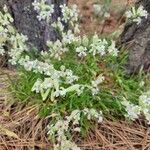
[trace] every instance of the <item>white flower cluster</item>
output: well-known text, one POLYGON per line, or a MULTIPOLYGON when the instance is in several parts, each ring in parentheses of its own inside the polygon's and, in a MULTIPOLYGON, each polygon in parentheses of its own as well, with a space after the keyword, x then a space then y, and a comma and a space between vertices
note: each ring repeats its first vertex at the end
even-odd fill
MULTIPOLYGON (((52 26, 58 29, 62 32, 64 30, 64 26, 63 26, 62 22, 69 24, 73 29, 74 27, 74 32, 79 32, 79 27, 77 23, 78 21, 78 14, 79 10, 77 9, 77 5, 72 5, 70 9, 65 3, 64 5, 60 5, 61 10, 62 14, 62 18, 58 17, 57 21, 52 23, 52 26)), ((38 16, 37 16, 39 21, 44 20, 49 21, 47 22, 51 21, 52 14, 54 13, 54 6, 53 4, 49 5, 47 2, 47 0, 36 0, 33 2, 34 10, 36 10, 38 12, 38 16)))
MULTIPOLYGON (((51 24, 58 32, 59 30, 60 37, 62 37, 61 42, 60 40, 54 41, 56 42, 48 41, 47 44, 49 48, 50 56, 50 57, 55 59, 60 60, 64 53, 68 51, 68 47, 67 49, 68 44, 77 43, 80 39, 80 37, 76 37, 75 34, 79 32, 78 17, 78 13, 77 6, 75 5, 71 6, 71 8, 65 5, 60 5, 60 6, 62 13, 62 17, 58 17, 56 21, 55 22, 51 22, 51 24), (66 31, 64 25, 64 23, 67 23, 71 29, 71 30, 66 31)), ((43 0, 39 1, 35 0, 33 4, 34 8, 38 13, 39 14, 38 16, 39 20, 44 19, 50 20, 51 16, 54 11, 53 8, 55 6, 46 4, 46 0, 43 0)), ((41 53, 45 55, 47 53, 41 53)))
POLYGON ((96 17, 100 17, 109 18, 110 16, 110 14, 106 8, 105 5, 99 4, 93 4, 93 8, 94 14, 96 17))
MULTIPOLYGON (((47 42, 47 46, 49 47, 49 51, 45 52, 42 51, 40 55, 44 57, 43 62, 36 59, 34 60, 27 55, 24 54, 24 51, 28 51, 28 48, 26 44, 27 37, 21 34, 17 33, 10 23, 13 19, 8 14, 5 18, 1 13, 0 15, 2 24, 7 25, 11 36, 9 34, 5 34, 7 38, 10 42, 12 47, 9 51, 10 58, 10 62, 14 65, 18 64, 24 67, 25 70, 30 71, 37 73, 43 74, 44 78, 40 79, 37 79, 31 91, 35 91, 36 93, 40 93, 44 101, 50 95, 53 102, 57 97, 64 96, 69 92, 75 91, 79 96, 83 91, 85 87, 89 88, 92 92, 93 96, 99 92, 99 85, 104 79, 104 77, 100 76, 94 81, 92 81, 92 86, 85 85, 81 85, 74 83, 79 79, 75 74, 74 76, 72 70, 67 69, 63 66, 60 67, 60 70, 56 70, 51 62, 49 58, 53 58, 61 61, 63 54, 68 51, 70 44, 73 44, 74 49, 79 57, 85 57, 88 53, 92 53, 94 56, 97 54, 103 55, 109 53, 116 56, 118 51, 115 47, 115 42, 111 40, 111 43, 104 39, 100 39, 95 33, 91 41, 85 36, 81 37, 74 34, 72 30, 65 31, 64 29, 62 32, 62 41, 58 40, 54 42, 50 41, 47 42)), ((77 22, 78 14, 75 5, 72 9, 67 7, 66 5, 61 6, 63 15, 62 21, 60 18, 58 18, 60 26, 63 26, 61 22, 64 21, 68 21, 77 22)), ((39 11, 39 13, 44 10, 47 11, 47 7, 46 0, 43 0, 40 2, 35 1, 34 4, 35 10, 39 11)), ((5 53, 4 52, 3 47, 4 43, 0 45, 1 54, 5 53)), ((7 33, 7 29, 5 32, 7 33)), ((49 11, 49 6, 48 9, 49 11)))
POLYGON ((66 4, 59 6, 61 7, 62 17, 63 15, 62 20, 63 21, 66 23, 69 23, 71 26, 72 27, 78 28, 77 24, 78 20, 78 16, 79 10, 77 9, 77 5, 72 5, 70 9, 66 4))
MULTIPOLYGON (((71 32, 71 36, 73 33, 78 33, 80 32, 79 28, 78 19, 79 18, 78 14, 79 10, 78 10, 76 5, 71 6, 71 8, 70 8, 64 4, 65 5, 60 5, 61 10, 62 14, 62 16, 61 18, 59 17, 58 16, 57 21, 52 23, 52 26, 57 29, 61 32, 61 36, 63 32, 65 35, 65 33, 67 34, 64 30, 65 27, 64 27, 63 23, 68 24, 71 29, 73 32, 72 34, 71 32)), ((69 30, 68 34, 70 34, 70 32, 69 30)))
POLYGON ((134 120, 138 118, 139 118, 140 115, 143 114, 148 122, 149 125, 150 123, 150 92, 149 92, 142 94, 139 98, 139 104, 137 105, 133 105, 135 104, 130 103, 127 101, 122 102, 122 103, 125 107, 127 113, 126 116, 127 117, 132 120, 134 120))
POLYGON ((53 102, 55 97, 64 96, 69 92, 75 91, 79 95, 81 94, 83 90, 82 86, 77 84, 71 85, 67 88, 61 87, 61 84, 63 83, 67 84, 71 84, 75 81, 78 80, 78 77, 73 75, 72 71, 67 69, 65 70, 59 71, 55 70, 51 65, 51 68, 50 67, 49 71, 51 70, 51 72, 52 73, 48 72, 49 76, 51 73, 51 76, 44 79, 44 81, 43 81, 40 79, 37 80, 33 86, 32 91, 36 91, 36 93, 41 93, 43 100, 45 100, 50 92, 51 94, 51 99, 53 102), (62 78, 64 78, 64 82, 62 82, 61 77, 62 78))
POLYGON ((8 45, 11 47, 7 49, 10 49, 8 53, 11 59, 9 61, 12 63, 10 64, 16 65, 18 60, 20 59, 22 53, 27 50, 27 47, 25 43, 28 39, 27 37, 22 34, 17 33, 14 28, 13 28, 11 24, 13 21, 13 19, 8 12, 7 8, 8 7, 4 6, 4 10, 5 14, 4 15, 1 11, 0 14, 0 32, 1 30, 0 35, 0 53, 2 56, 5 52, 4 48, 2 47, 4 46, 6 42, 8 42, 7 46, 8 45))
POLYGON ((81 115, 82 114, 88 117, 86 118, 89 120, 97 119, 99 124, 100 123, 103 121, 102 114, 101 110, 100 112, 94 109, 90 109, 86 108, 83 110, 76 110, 72 111, 71 115, 70 116, 66 116, 65 119, 61 119, 59 120, 54 124, 49 125, 48 128, 48 135, 55 138, 56 140, 54 146, 54 150, 80 150, 80 149, 75 143, 70 140, 68 140, 67 136, 70 131, 79 132, 81 131, 80 127, 80 123, 81 115))
POLYGON ((101 111, 99 112, 96 110, 92 108, 92 109, 85 108, 83 111, 84 115, 86 115, 88 120, 97 119, 98 123, 101 123, 103 120, 102 116, 102 112, 101 111))
MULTIPOLYGON (((20 64, 19 65, 24 67, 25 70, 34 72, 35 73, 39 73, 44 75, 45 77, 43 81, 41 79, 37 79, 31 91, 35 91, 36 93, 40 93, 44 101, 49 95, 50 93, 51 97, 51 100, 54 100, 55 97, 61 96, 65 96, 67 92, 70 92, 75 91, 79 95, 83 92, 83 88, 82 86, 77 84, 72 84, 79 79, 78 78, 78 77, 74 75, 73 74, 72 70, 67 69, 63 66, 59 69, 61 70, 56 70, 52 64, 47 62, 43 62, 36 59, 34 60, 27 55, 23 54, 25 52, 23 51, 28 51, 28 46, 27 48, 26 41, 28 40, 27 37, 21 34, 17 33, 13 27, 11 25, 11 21, 14 21, 13 20, 9 14, 10 13, 6 13, 4 16, 1 12, 0 15, 0 22, 3 31, 4 28, 5 30, 5 34, 3 33, 0 34, 0 37, 2 37, 2 40, 0 40, 0 53, 2 54, 5 52, 3 48, 3 46, 7 40, 10 43, 11 47, 8 52, 8 53, 10 57, 9 61, 10 61, 12 65, 20 64), (61 86, 62 83, 66 85, 68 86, 65 88, 61 86)), ((52 43, 53 42, 48 42, 48 44, 51 50, 50 52, 50 56, 54 58, 60 59, 61 55, 68 50, 65 46, 64 48, 62 44, 63 43, 58 40, 56 42, 52 43)), ((6 9, 5 7, 5 11, 7 11, 6 9)))
POLYGON ((79 77, 74 75, 73 74, 72 70, 66 69, 66 67, 64 66, 62 66, 60 67, 62 75, 63 76, 66 78, 66 82, 65 80, 66 84, 73 84, 74 81, 78 81, 79 77))
POLYGON ((40 61, 36 59, 37 60, 31 60, 31 59, 30 57, 26 55, 25 57, 21 57, 18 62, 18 64, 24 67, 25 69, 25 70, 29 71, 33 71, 33 72, 42 74, 48 76, 50 76, 54 78, 58 78, 59 71, 57 72, 58 71, 54 69, 53 65, 43 62, 40 61))
POLYGON ((48 23, 50 21, 51 17, 54 12, 54 5, 53 4, 49 5, 47 4, 47 0, 42 0, 38 1, 40 0, 35 0, 32 4, 34 7, 34 11, 35 9, 38 13, 37 17, 39 21, 44 20, 46 20, 48 23))
POLYGON ((12 32, 12 35, 14 31, 12 27, 11 26, 11 22, 12 24, 13 20, 9 13, 8 12, 7 8, 8 7, 4 6, 4 13, 0 12, 0 55, 4 55, 5 53, 4 47, 5 43, 9 38, 10 34, 9 36, 10 32, 12 32))
POLYGON ((139 101, 139 105, 141 108, 141 110, 148 122, 149 125, 150 123, 150 91, 148 92, 147 92, 140 96, 139 101))
POLYGON ((98 54, 102 56, 107 53, 109 53, 114 56, 117 56, 118 52, 118 51, 115 46, 115 42, 113 41, 111 41, 111 46, 109 43, 106 39, 100 39, 97 34, 95 34, 92 39, 92 42, 90 46, 90 50, 89 52, 93 54, 94 57, 97 53, 98 54))
POLYGON ((111 40, 112 41, 106 41, 108 40, 99 38, 97 34, 96 34, 92 37, 91 41, 85 36, 79 38, 78 36, 78 40, 76 40, 78 47, 77 45, 76 51, 79 57, 83 57, 87 56, 88 53, 92 53, 93 56, 98 55, 102 56, 106 54, 109 54, 113 56, 117 56, 118 54, 118 49, 116 48, 115 41, 111 40))
MULTIPOLYGON (((48 45, 50 54, 50 57, 59 60, 61 60, 64 53, 68 51, 68 45, 75 44, 75 50, 80 58, 87 56, 87 54, 88 52, 93 54, 94 56, 98 54, 102 56, 108 53, 114 56, 117 56, 118 52, 118 51, 115 46, 115 42, 113 41, 109 42, 105 39, 100 39, 96 33, 93 37, 91 43, 86 36, 80 37, 81 36, 76 36, 75 34, 80 32, 78 22, 79 15, 78 14, 79 12, 76 5, 74 5, 69 8, 69 7, 65 5, 61 5, 60 7, 62 12, 62 17, 58 17, 56 21, 52 23, 52 26, 59 31, 60 37, 62 37, 61 41, 59 40, 58 40, 55 42, 49 41, 47 45, 48 45), (64 23, 67 23, 71 29, 67 31, 65 30, 64 23)), ((35 2, 34 6, 39 5, 41 4, 36 2, 35 2)), ((36 10, 42 11, 42 9, 40 10, 35 7, 35 11, 36 10)), ((43 2, 46 3, 46 0, 43 2)), ((46 5, 48 4, 44 4, 44 6, 46 5)))
POLYGON ((27 36, 22 35, 24 34, 15 33, 17 34, 13 36, 13 34, 10 39, 10 40, 12 48, 11 49, 9 52, 9 56, 12 58, 8 61, 10 61, 12 65, 16 65, 19 60, 20 59, 22 54, 24 51, 28 51, 28 49, 25 43, 28 39, 27 36))
POLYGON ((99 88, 99 84, 103 82, 105 78, 103 77, 105 76, 99 75, 96 80, 90 82, 92 83, 91 88, 92 94, 93 96, 97 94, 98 94, 98 93, 100 89, 99 88))
POLYGON ((56 22, 54 22, 52 23, 52 27, 53 27, 59 31, 61 34, 64 30, 64 25, 62 23, 62 19, 59 17, 58 17, 56 22))
POLYGON ((118 54, 118 49, 116 47, 115 41, 111 40, 111 45, 109 45, 107 49, 108 53, 112 55, 113 56, 117 56, 118 54))
POLYGON ((76 34, 72 34, 74 33, 70 30, 66 31, 68 32, 63 32, 62 35, 62 43, 64 43, 66 45, 74 43, 77 43, 80 39, 80 37, 76 36, 74 35, 76 34))
POLYGON ((47 42, 47 46, 49 47, 50 57, 53 58, 58 59, 56 60, 61 60, 62 55, 69 50, 68 49, 68 48, 62 45, 64 44, 59 40, 58 40, 54 42, 50 41, 47 42))
POLYGON ((82 46, 80 46, 76 48, 76 51, 79 57, 85 57, 87 54, 87 48, 82 46))
POLYGON ((70 86, 67 88, 61 87, 59 82, 61 82, 57 79, 45 78, 43 82, 41 79, 38 79, 35 83, 32 88, 32 91, 36 91, 36 93, 41 93, 41 95, 44 101, 45 100, 46 100, 49 95, 50 92, 51 94, 51 101, 54 101, 52 102, 57 101, 54 99, 60 96, 66 96, 67 93, 75 91, 78 95, 82 94, 83 90, 83 87, 82 86, 78 84, 73 84, 75 85, 70 86))
POLYGON ((144 7, 140 5, 138 8, 134 7, 134 6, 130 8, 132 9, 126 12, 126 17, 134 22, 137 22, 135 23, 140 24, 142 19, 143 18, 147 18, 148 14, 148 13, 145 9, 144 11, 144 7))
POLYGON ((122 103, 125 107, 125 109, 127 113, 126 115, 125 113, 125 117, 130 118, 128 119, 134 120, 138 118, 141 113, 141 110, 139 106, 137 105, 135 105, 131 103, 128 101, 123 101, 122 103))

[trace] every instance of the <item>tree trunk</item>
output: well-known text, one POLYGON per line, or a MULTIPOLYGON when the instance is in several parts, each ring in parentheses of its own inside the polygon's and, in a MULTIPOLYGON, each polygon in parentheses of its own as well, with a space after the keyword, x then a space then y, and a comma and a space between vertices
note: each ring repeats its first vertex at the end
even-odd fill
MULTIPOLYGON (((34 9, 32 5, 32 3, 35 1, 33 0, 0 0, 0 9, 2 9, 4 5, 7 5, 13 18, 14 18, 14 25, 17 29, 17 30, 25 35, 27 35, 30 42, 30 44, 35 45, 33 46, 37 48, 40 50, 46 50, 46 41, 49 40, 55 40, 59 37, 58 36, 55 30, 48 24, 44 21, 38 21, 37 17, 37 13, 34 9)), ((56 20, 61 14, 59 6, 60 4, 64 4, 67 3, 67 0, 47 0, 48 4, 54 4, 55 6, 55 12, 53 16, 52 15, 52 20, 56 20)))
POLYGON ((135 5, 140 6, 138 5, 143 5, 145 10, 147 10, 148 14, 147 20, 146 18, 143 18, 141 23, 138 25, 135 23, 127 23, 122 34, 120 38, 121 42, 125 47, 129 49, 129 58, 128 63, 126 67, 128 73, 137 73, 140 69, 144 69, 144 71, 148 71, 150 68, 150 0, 138 0, 135 5))

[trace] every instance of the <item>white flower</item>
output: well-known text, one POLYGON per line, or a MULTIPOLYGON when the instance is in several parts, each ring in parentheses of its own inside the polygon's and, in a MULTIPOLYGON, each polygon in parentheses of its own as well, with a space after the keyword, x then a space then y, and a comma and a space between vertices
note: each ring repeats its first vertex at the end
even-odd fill
POLYGON ((99 88, 97 87, 91 87, 91 91, 93 96, 98 94, 99 92, 99 88))
POLYGON ((69 31, 68 29, 67 33, 62 33, 62 43, 66 44, 70 44, 76 41, 76 37, 75 36, 70 29, 69 31))
POLYGON ((79 11, 77 9, 77 5, 72 5, 71 8, 67 7, 65 3, 64 5, 61 5, 60 7, 62 11, 63 19, 62 20, 66 22, 64 23, 68 23, 68 22, 72 24, 70 25, 74 25, 75 24, 73 23, 78 21, 78 13, 79 11))
POLYGON ((150 108, 149 110, 150 106, 150 91, 147 92, 142 94, 139 98, 139 104, 137 105, 135 105, 125 100, 121 103, 125 106, 125 109, 127 113, 126 115, 125 113, 125 116, 132 120, 134 120, 138 118, 141 114, 142 113, 145 117, 149 125, 150 123, 150 108))
POLYGON ((99 54, 103 56, 105 53, 106 55, 106 47, 108 44, 106 40, 104 38, 103 40, 99 39, 97 35, 95 34, 93 37, 92 42, 90 46, 90 52, 93 53, 93 57, 94 56, 97 54, 99 54))
POLYGON ((144 7, 140 5, 138 8, 135 8, 134 6, 130 8, 132 9, 126 12, 126 17, 134 22, 137 22, 135 23, 140 24, 143 17, 146 18, 147 18, 148 14, 148 13, 145 9, 144 11, 144 7))
POLYGON ((56 23, 55 21, 52 25, 53 27, 57 29, 62 33, 64 30, 64 26, 61 21, 60 17, 59 16, 56 23))
POLYGON ((126 108, 127 113, 128 111, 128 117, 132 120, 134 120, 138 118, 140 114, 140 107, 138 106, 136 106, 132 104, 128 105, 126 108))
POLYGON ((63 73, 66 79, 66 83, 68 84, 72 84, 73 82, 78 80, 80 78, 77 76, 73 75, 73 74, 72 70, 66 69, 63 73))
POLYGON ((65 96, 67 92, 65 88, 61 87, 60 88, 60 89, 55 91, 54 94, 55 97, 64 96, 65 96))
POLYGON ((34 84, 32 88, 32 91, 35 91, 36 93, 40 93, 41 89, 42 80, 41 79, 37 79, 37 80, 34 84))
POLYGON ((61 60, 62 55, 69 50, 67 48, 63 46, 62 42, 59 40, 58 40, 54 42, 50 41, 47 42, 47 46, 49 47, 50 57, 53 58, 58 59, 56 60, 61 60))
POLYGON ((91 81, 91 85, 92 84, 90 88, 91 88, 92 93, 93 97, 94 95, 98 94, 99 90, 99 84, 103 82, 105 78, 103 77, 105 76, 99 75, 96 80, 91 81))
POLYGON ((80 28, 79 24, 75 24, 73 30, 74 28, 74 33, 77 33, 75 34, 80 33, 80 28))
POLYGON ((82 46, 76 48, 76 52, 77 52, 79 57, 85 57, 87 55, 86 51, 87 53, 87 48, 82 46))
POLYGON ((138 9, 137 8, 137 13, 139 16, 147 18, 148 13, 145 9, 144 11, 144 7, 140 5, 138 9))
POLYGON ((103 121, 102 115, 102 113, 100 110, 99 112, 96 110, 92 108, 92 109, 85 108, 83 111, 84 115, 86 115, 88 120, 97 119, 99 124, 100 123, 103 121))
POLYGON ((51 88, 55 85, 53 85, 53 80, 50 78, 45 78, 41 86, 43 87, 41 88, 47 89, 51 88))
POLYGON ((49 5, 45 3, 48 1, 44 0, 40 0, 40 2, 36 0, 31 4, 34 6, 34 10, 36 10, 39 14, 37 17, 39 21, 44 20, 49 21, 50 20, 52 15, 54 12, 54 5, 53 4, 49 5))
POLYGON ((75 110, 73 111, 72 111, 71 115, 66 117, 66 118, 69 122, 72 121, 73 121, 73 125, 78 125, 79 123, 81 112, 80 110, 75 110))
POLYGON ((72 111, 72 113, 68 116, 66 116, 63 120, 62 118, 57 120, 57 122, 53 124, 47 126, 48 132, 47 134, 53 137, 55 137, 55 141, 54 148, 56 150, 80 150, 80 148, 73 142, 69 139, 69 141, 67 136, 69 134, 67 133, 73 131, 77 132, 80 132, 81 130, 80 126, 81 114, 82 112, 86 117, 91 120, 91 119, 95 119, 99 122, 97 123, 101 123, 103 119, 102 118, 102 112, 100 111, 94 110, 96 109, 90 109, 86 108, 83 110, 77 110, 79 109, 72 111))
POLYGON ((112 53, 112 56, 117 56, 118 54, 118 49, 116 48, 115 41, 111 41, 111 45, 108 47, 108 51, 111 55, 112 53))
POLYGON ((135 105, 127 101, 123 101, 122 103, 125 107, 125 109, 127 113, 125 116, 132 120, 134 120, 138 118, 141 113, 141 108, 137 105, 135 105))
POLYGON ((82 43, 84 47, 88 47, 89 43, 89 41, 88 37, 84 35, 82 39, 82 43))

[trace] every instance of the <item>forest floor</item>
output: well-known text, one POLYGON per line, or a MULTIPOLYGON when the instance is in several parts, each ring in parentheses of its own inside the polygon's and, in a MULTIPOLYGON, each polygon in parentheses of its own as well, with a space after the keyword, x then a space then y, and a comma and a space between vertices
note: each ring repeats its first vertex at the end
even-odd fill
MULTIPOLYGON (((125 21, 125 19, 123 15, 129 5, 133 4, 135 0, 112 0, 110 7, 110 17, 104 22, 100 21, 100 20, 95 18, 94 16, 93 9, 94 0, 69 0, 69 3, 72 4, 76 4, 78 7, 80 11, 81 19, 81 32, 82 34, 86 34, 88 33, 89 35, 95 33, 95 32, 99 33, 110 34, 116 31, 120 31, 123 29, 125 21)), ((102 1, 104 0, 100 0, 102 1)))
MULTIPOLYGON (((13 102, 14 100, 14 96, 12 99, 11 94, 8 90, 9 83, 8 77, 15 77, 15 72, 6 70, 1 70, 0 83, 0 134, 1 132, 0 139, 0 150, 52 150, 52 145, 47 138, 46 131, 46 125, 48 121, 48 118, 42 119, 38 117, 38 107, 35 105, 24 107, 24 105, 18 102, 15 106, 13 102)), ((136 122, 132 123, 124 121, 117 121, 104 119, 103 123, 101 125, 94 128, 90 131, 86 137, 82 138, 78 135, 74 135, 74 141, 80 146, 82 150, 150 150, 150 130, 146 124, 143 120, 139 120, 136 122)))

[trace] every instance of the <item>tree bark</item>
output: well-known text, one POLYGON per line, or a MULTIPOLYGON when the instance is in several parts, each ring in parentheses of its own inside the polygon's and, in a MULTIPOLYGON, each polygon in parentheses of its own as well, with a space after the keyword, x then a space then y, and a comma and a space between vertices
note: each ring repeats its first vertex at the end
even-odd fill
MULTIPOLYGON (((27 35, 30 43, 30 45, 32 45, 40 50, 46 50, 46 43, 48 40, 52 40, 53 41, 57 39, 58 37, 58 36, 55 30, 48 24, 44 21, 38 21, 37 17, 37 13, 34 9, 32 5, 32 3, 35 1, 33 0, 0 0, 0 9, 2 9, 4 5, 7 5, 8 9, 9 9, 11 14, 14 19, 14 25, 18 31, 24 34, 25 35, 27 35)), ((52 15, 52 20, 56 20, 57 18, 57 17, 61 16, 61 13, 59 5, 67 3, 67 0, 47 0, 47 1, 49 5, 54 4, 55 6, 55 12, 53 16, 52 15)))
POLYGON ((127 23, 125 27, 123 32, 120 37, 121 44, 125 46, 125 48, 128 48, 129 52, 129 59, 127 64, 126 69, 129 74, 139 72, 140 69, 144 69, 142 70, 147 71, 150 69, 150 0, 138 0, 135 5, 137 6, 142 5, 143 5, 145 10, 147 10, 148 13, 148 17, 147 18, 143 18, 141 23, 138 25, 135 23, 127 23))

